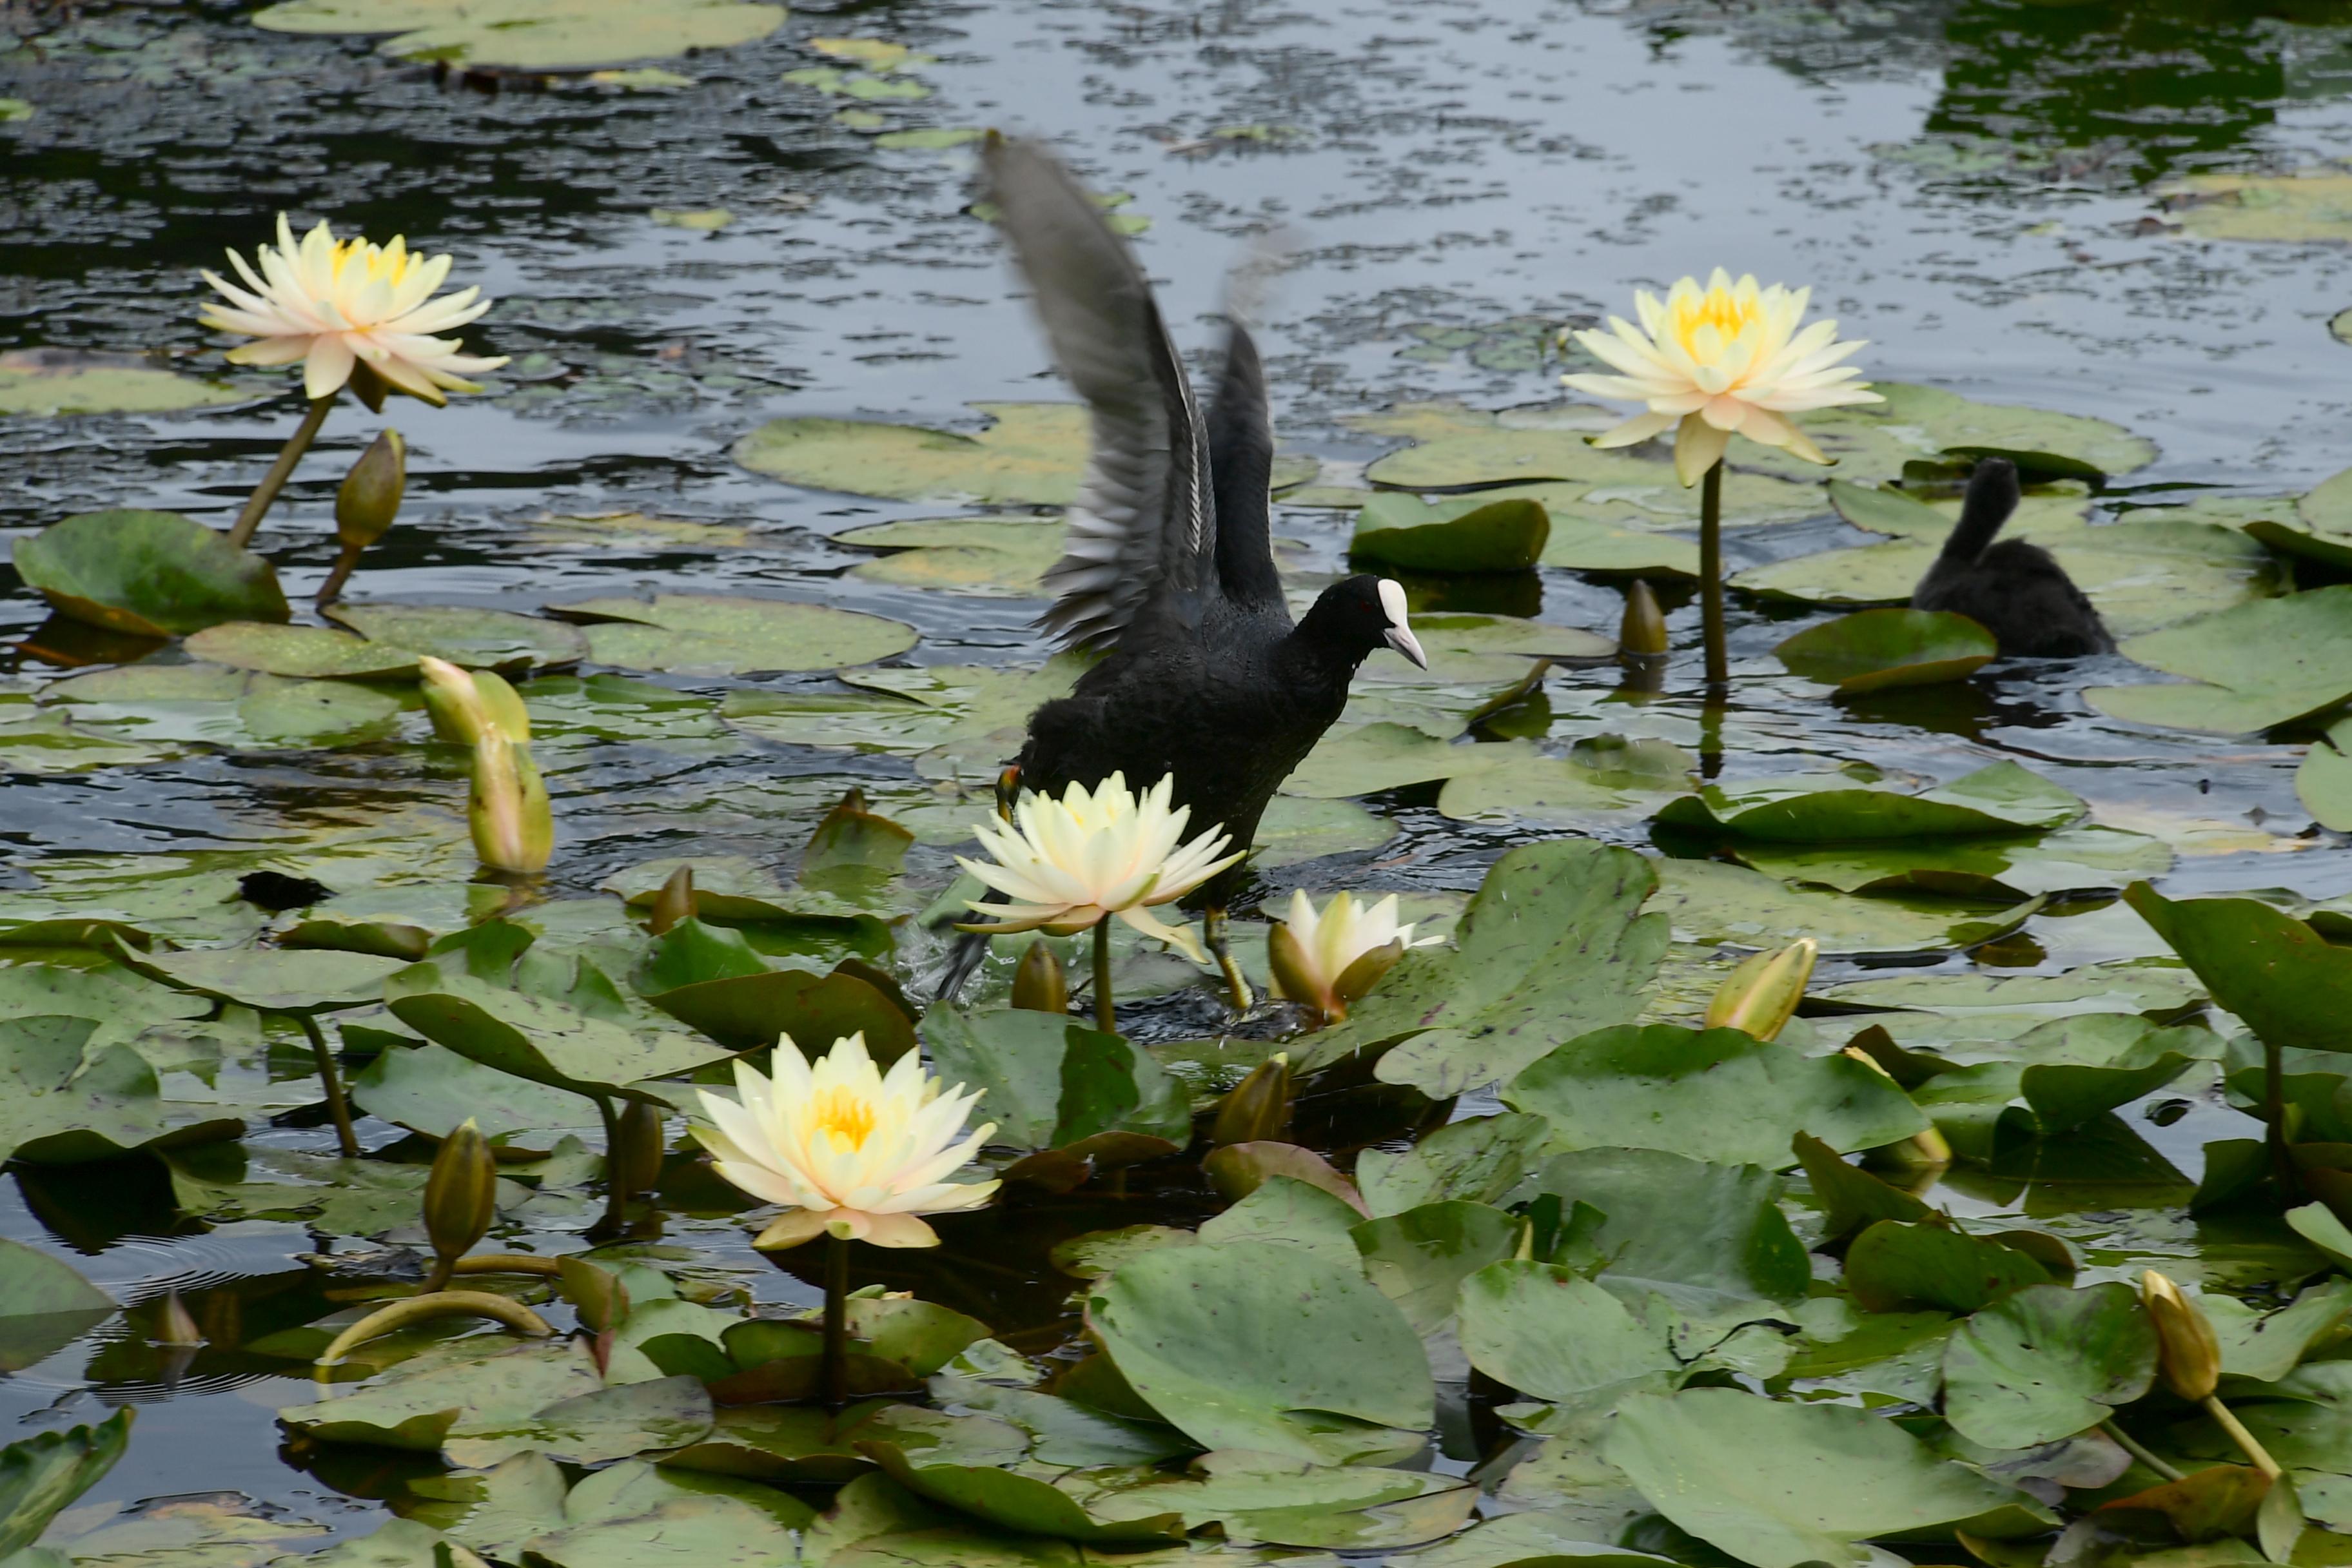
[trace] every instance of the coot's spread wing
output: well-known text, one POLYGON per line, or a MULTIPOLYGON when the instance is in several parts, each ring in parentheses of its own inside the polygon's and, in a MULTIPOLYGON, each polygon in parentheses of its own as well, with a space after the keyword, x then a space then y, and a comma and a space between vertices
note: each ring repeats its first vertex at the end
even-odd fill
POLYGON ((1237 318, 1229 327, 1222 373, 1208 418, 1208 445, 1213 482, 1216 567, 1226 598, 1251 607, 1284 606, 1284 593, 1271 553, 1269 490, 1274 448, 1262 363, 1251 334, 1237 318))
POLYGON ((1076 504, 1069 510, 1066 553, 1044 577, 1055 601, 1038 624, 1068 647, 1108 647, 1150 606, 1193 598, 1210 584, 1215 530, 1208 490, 1208 462, 1202 423, 1143 272, 1088 195, 1050 153, 1030 143, 991 135, 982 150, 983 180, 1040 314, 1059 368, 1087 405, 1092 416, 1092 453, 1076 504))

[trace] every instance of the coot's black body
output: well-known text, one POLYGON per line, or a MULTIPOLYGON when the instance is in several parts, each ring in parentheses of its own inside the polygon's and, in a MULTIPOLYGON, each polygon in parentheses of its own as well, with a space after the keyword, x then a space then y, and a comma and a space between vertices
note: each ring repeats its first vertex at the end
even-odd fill
MULTIPOLYGON (((1368 575, 1329 586, 1295 626, 1272 558, 1268 489, 1274 451, 1262 366, 1251 336, 1237 320, 1230 324, 1213 406, 1201 411, 1140 268, 1091 199, 1051 155, 1028 143, 992 137, 982 151, 983 179, 1063 373, 1091 410, 1092 453, 1063 557, 1045 578, 1055 600, 1039 624, 1068 647, 1108 650, 1067 697, 1041 705, 1018 760, 1020 789, 1058 794, 1074 781, 1092 787, 1117 772, 1138 792, 1172 774, 1174 801, 1191 808, 1188 835, 1218 826, 1246 847, 1274 793, 1341 713, 1356 668, 1382 646, 1425 665, 1398 584, 1368 575)), ((1186 900, 1208 906, 1214 919, 1243 879, 1237 866, 1186 900)))
POLYGON ((1966 492, 1961 518, 1910 600, 1914 608, 1956 612, 1971 617, 1994 634, 2003 656, 2068 658, 2114 651, 2115 644, 2094 606, 2049 552, 2026 541, 1994 539, 2019 504, 2021 493, 2014 465, 2006 459, 1987 458, 1979 463, 1966 492))

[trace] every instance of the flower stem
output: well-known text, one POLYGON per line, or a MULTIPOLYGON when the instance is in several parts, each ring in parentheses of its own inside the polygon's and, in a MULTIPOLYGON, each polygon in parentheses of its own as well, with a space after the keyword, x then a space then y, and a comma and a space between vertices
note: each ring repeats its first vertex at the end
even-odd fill
POLYGON ((2205 1408, 2260 1471, 2275 1482, 2284 1473, 2283 1468, 2252 1435, 2215 1394, 2208 1394, 2202 1402, 2205 1408))
POLYGON ((606 1204, 604 1215, 590 1234, 598 1237, 618 1237, 625 1228, 625 1212, 628 1192, 619 1174, 619 1115, 610 1096, 600 1095, 593 1097, 600 1113, 604 1135, 606 1204))
POLYGON ((314 598, 314 605, 321 608, 338 598, 364 551, 365 546, 345 544, 314 598))
POLYGON ((340 1153, 346 1158, 358 1158, 362 1152, 356 1139, 351 1114, 332 1055, 315 1018, 308 1014, 295 1015, 311 1047, 316 1067, 338 1137, 340 1153))
POLYGON ((304 417, 250 497, 226 536, 229 543, 241 549, 248 543, 298 463, 313 441, 340 392, 312 401, 304 417))
POLYGON ((2264 1040, 2264 1107, 2265 1136, 2273 1176, 2286 1205, 2299 1203, 2302 1185, 2287 1140, 2283 1047, 2272 1041, 2264 1040))
POLYGON ((1719 458, 1706 472, 1702 483, 1700 560, 1705 676, 1709 688, 1720 689, 1727 683, 1727 660, 1724 618, 1721 547, 1721 492, 1724 466, 1719 458))
POLYGON ((829 1409, 837 1414, 847 1403, 847 1365, 846 1302, 849 1288, 850 1239, 827 1232, 826 1246, 824 1321, 823 1372, 825 1398, 829 1409))
POLYGON ((1101 1033, 1117 1034, 1117 1027, 1111 982, 1111 963, 1108 927, 1110 917, 1107 914, 1094 928, 1093 958, 1093 983, 1097 1026, 1101 1033))
POLYGON ((2101 1424, 2100 1429, 2136 1460, 2168 1482, 2176 1482, 2184 1479, 2182 1472, 2153 1453, 2130 1436, 2111 1419, 2101 1424))

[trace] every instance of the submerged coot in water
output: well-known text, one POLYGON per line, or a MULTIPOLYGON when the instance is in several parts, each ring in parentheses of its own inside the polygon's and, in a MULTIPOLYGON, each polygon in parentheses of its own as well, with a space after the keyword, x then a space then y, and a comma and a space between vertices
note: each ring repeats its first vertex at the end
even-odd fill
MULTIPOLYGON (((1067 647, 1109 650, 1066 698, 1045 702, 1033 714, 1018 763, 1018 787, 1058 795, 1073 781, 1091 787, 1117 771, 1138 791, 1172 774, 1174 801, 1191 808, 1191 832, 1216 824, 1247 846, 1272 795, 1343 710, 1351 677, 1368 655, 1387 647, 1425 668, 1399 584, 1361 574, 1331 585, 1294 626, 1271 553, 1269 482, 1274 447, 1260 358, 1245 328, 1231 321, 1213 406, 1199 406, 1140 267, 1088 195, 1049 153, 1022 142, 992 137, 982 152, 983 178, 1060 367, 1092 414, 1092 455, 1077 504, 1069 511, 1066 552, 1045 577, 1055 599, 1038 624, 1067 647)), ((1191 899, 1207 909, 1207 935, 1238 1005, 1249 994, 1223 942, 1223 909, 1246 875, 1240 865, 1207 883, 1191 899)))
POLYGON ((1995 635, 2002 655, 2062 658, 2113 651, 2115 645, 2094 606, 2048 551, 2020 539, 1995 542, 1995 537, 2019 505, 2021 495, 2015 466, 2006 458, 1988 458, 1979 462, 1969 484, 1960 518, 1937 557, 1910 598, 1913 608, 1958 612, 1975 620, 1995 635))

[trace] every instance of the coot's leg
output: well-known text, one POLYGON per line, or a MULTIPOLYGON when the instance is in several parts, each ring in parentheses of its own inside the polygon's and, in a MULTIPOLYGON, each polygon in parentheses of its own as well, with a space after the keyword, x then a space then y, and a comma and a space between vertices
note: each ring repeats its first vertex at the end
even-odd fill
POLYGON ((945 963, 934 1001, 952 1005, 956 1003, 963 987, 984 963, 990 950, 990 938, 985 932, 960 932, 945 963))
POLYGON ((1230 948, 1225 909, 1220 904, 1204 908, 1204 939, 1207 946, 1215 958, 1225 980, 1229 1003, 1236 1011, 1245 1011, 1255 1004, 1254 993, 1230 948))

